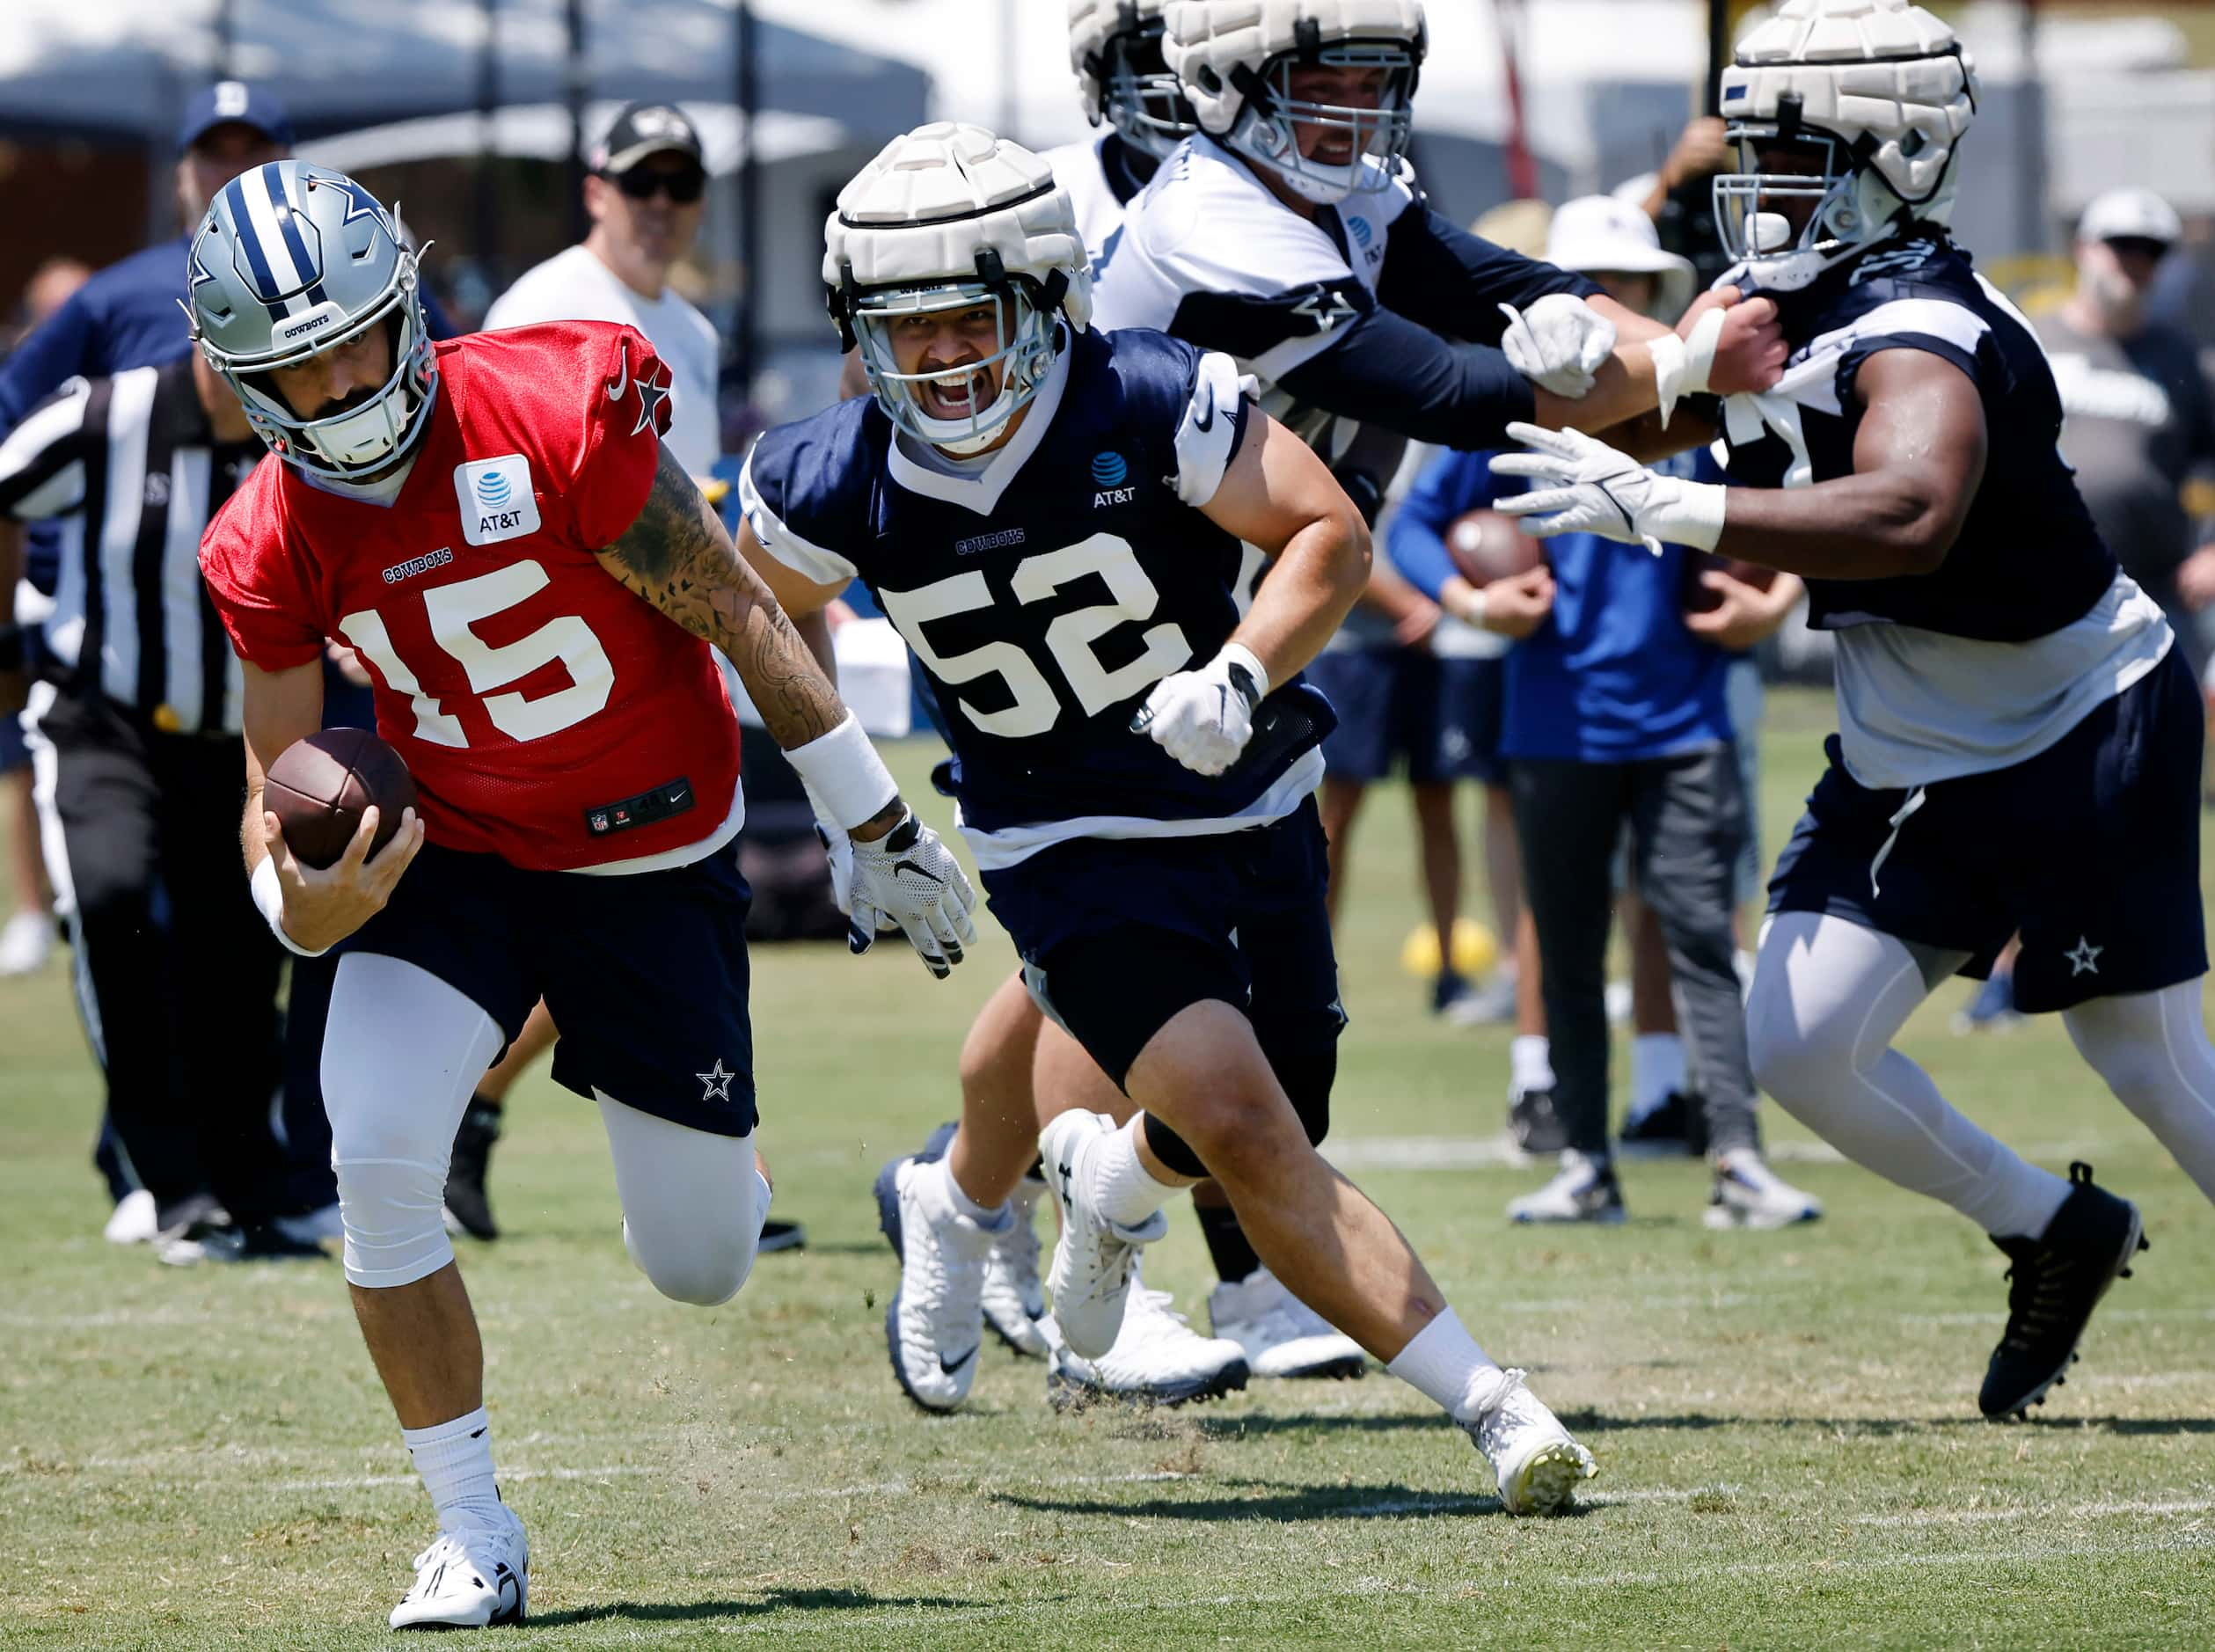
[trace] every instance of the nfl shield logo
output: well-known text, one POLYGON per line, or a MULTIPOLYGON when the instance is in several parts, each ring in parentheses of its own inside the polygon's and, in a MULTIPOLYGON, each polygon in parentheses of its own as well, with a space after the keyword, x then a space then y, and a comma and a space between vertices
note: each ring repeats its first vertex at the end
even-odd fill
POLYGON ((605 833, 609 829, 610 823, 608 815, 603 811, 596 811, 588 815, 588 826, 594 833, 605 833))

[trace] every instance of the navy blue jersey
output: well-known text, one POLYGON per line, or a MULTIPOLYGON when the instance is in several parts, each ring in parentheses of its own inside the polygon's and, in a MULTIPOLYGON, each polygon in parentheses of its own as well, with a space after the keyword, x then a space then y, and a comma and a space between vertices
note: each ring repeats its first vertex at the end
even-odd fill
POLYGON ((1232 361, 1152 332, 1087 333, 1064 350, 1012 441, 983 465, 954 475, 931 454, 912 454, 873 398, 859 398, 763 435, 749 457, 740 489, 749 524, 770 553, 822 585, 860 578, 930 675, 959 764, 962 825, 983 866, 1005 866, 1067 837, 1183 835, 1247 827, 1288 814, 1319 778, 1319 729, 1284 720, 1282 740, 1258 738, 1232 772, 1213 779, 1188 771, 1129 724, 1148 689, 1165 675, 1205 663, 1235 628, 1241 544, 1203 514, 1238 450, 1250 411, 1232 361))
POLYGON ((1825 481, 1853 473, 1853 447, 1863 411, 1854 398, 1854 380, 1863 362, 1881 350, 1907 347, 1936 355, 1955 366, 1977 385, 1988 429, 1988 452, 1983 480, 1957 539, 1940 568, 1926 575, 1847 581, 1809 579, 1810 625, 1833 628, 1875 618, 1962 638, 2018 642, 2049 634, 2080 618, 2109 590, 2117 571, 2115 555, 2101 540, 2058 447, 2064 411, 2044 353, 2026 318, 1974 271, 1969 256, 1941 235, 1923 235, 1877 250, 1796 293, 1774 294, 1792 353, 1783 382, 1762 397, 1732 397, 1726 404, 1725 434, 1732 482, 1769 487, 1825 481))

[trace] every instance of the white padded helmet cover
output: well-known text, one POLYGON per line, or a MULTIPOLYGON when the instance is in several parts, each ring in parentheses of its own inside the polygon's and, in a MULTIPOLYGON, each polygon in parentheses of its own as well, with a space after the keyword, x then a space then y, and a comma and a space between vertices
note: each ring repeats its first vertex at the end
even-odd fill
POLYGON ((1161 17, 1167 0, 1068 0, 1071 68, 1078 81, 1087 121, 1097 127, 1104 118, 1103 87, 1088 66, 1088 62, 1100 55, 1108 41, 1126 28, 1125 8, 1130 11, 1129 21, 1142 26, 1161 17))
POLYGON ((1323 45, 1356 39, 1403 40, 1414 50, 1424 36, 1422 0, 1170 0, 1166 8, 1165 58, 1184 86, 1203 130, 1217 137, 1230 133, 1244 105, 1245 96, 1233 83, 1233 71, 1242 66, 1258 73, 1270 58, 1298 49, 1297 33, 1302 24, 1313 20, 1323 45))
POLYGON ((1007 274, 1045 282, 1058 269, 1068 280, 1061 311, 1078 333, 1088 326, 1092 308, 1089 266, 1070 196, 1040 157, 976 125, 936 121, 891 141, 841 192, 827 223, 822 278, 833 289, 840 286, 843 263, 851 260, 855 282, 864 289, 976 280, 979 252, 996 252, 1007 274))
POLYGON ((1738 45, 1735 65, 1723 75, 1721 113, 1727 121, 1765 121, 1777 119, 1780 99, 1798 96, 1803 121, 1853 143, 1865 135, 1873 143, 1865 161, 1906 203, 1926 201, 1944 179, 1955 147, 1974 116, 1977 85, 1973 65, 1946 22, 1907 0, 1787 0, 1775 15, 1750 32, 1738 45))

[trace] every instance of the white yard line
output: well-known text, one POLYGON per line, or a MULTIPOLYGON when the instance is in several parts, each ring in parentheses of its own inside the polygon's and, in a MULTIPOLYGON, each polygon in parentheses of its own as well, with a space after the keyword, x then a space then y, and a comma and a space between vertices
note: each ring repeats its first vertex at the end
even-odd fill
POLYGON ((1857 1517, 1854 1524, 1872 1527, 1926 1526, 2032 1520, 2161 1517, 2204 1513, 2215 1509, 2215 1497, 2170 1501, 2109 1501, 2058 1505, 1920 1510, 1898 1514, 1857 1517))

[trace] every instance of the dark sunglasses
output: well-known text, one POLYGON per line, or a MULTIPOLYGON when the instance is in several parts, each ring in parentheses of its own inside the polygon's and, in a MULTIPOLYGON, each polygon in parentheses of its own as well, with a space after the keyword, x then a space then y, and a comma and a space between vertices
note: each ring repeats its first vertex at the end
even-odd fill
POLYGON ((702 199, 706 175, 700 170, 688 170, 673 172, 647 171, 640 166, 613 179, 618 188, 628 198, 640 201, 651 200, 657 193, 665 194, 674 204, 691 204, 702 199))
POLYGON ((2106 237, 2107 244, 2119 254, 2126 256, 2134 254, 2156 262, 2163 258, 2170 249, 2167 242, 2148 237, 2129 236, 2106 237))

